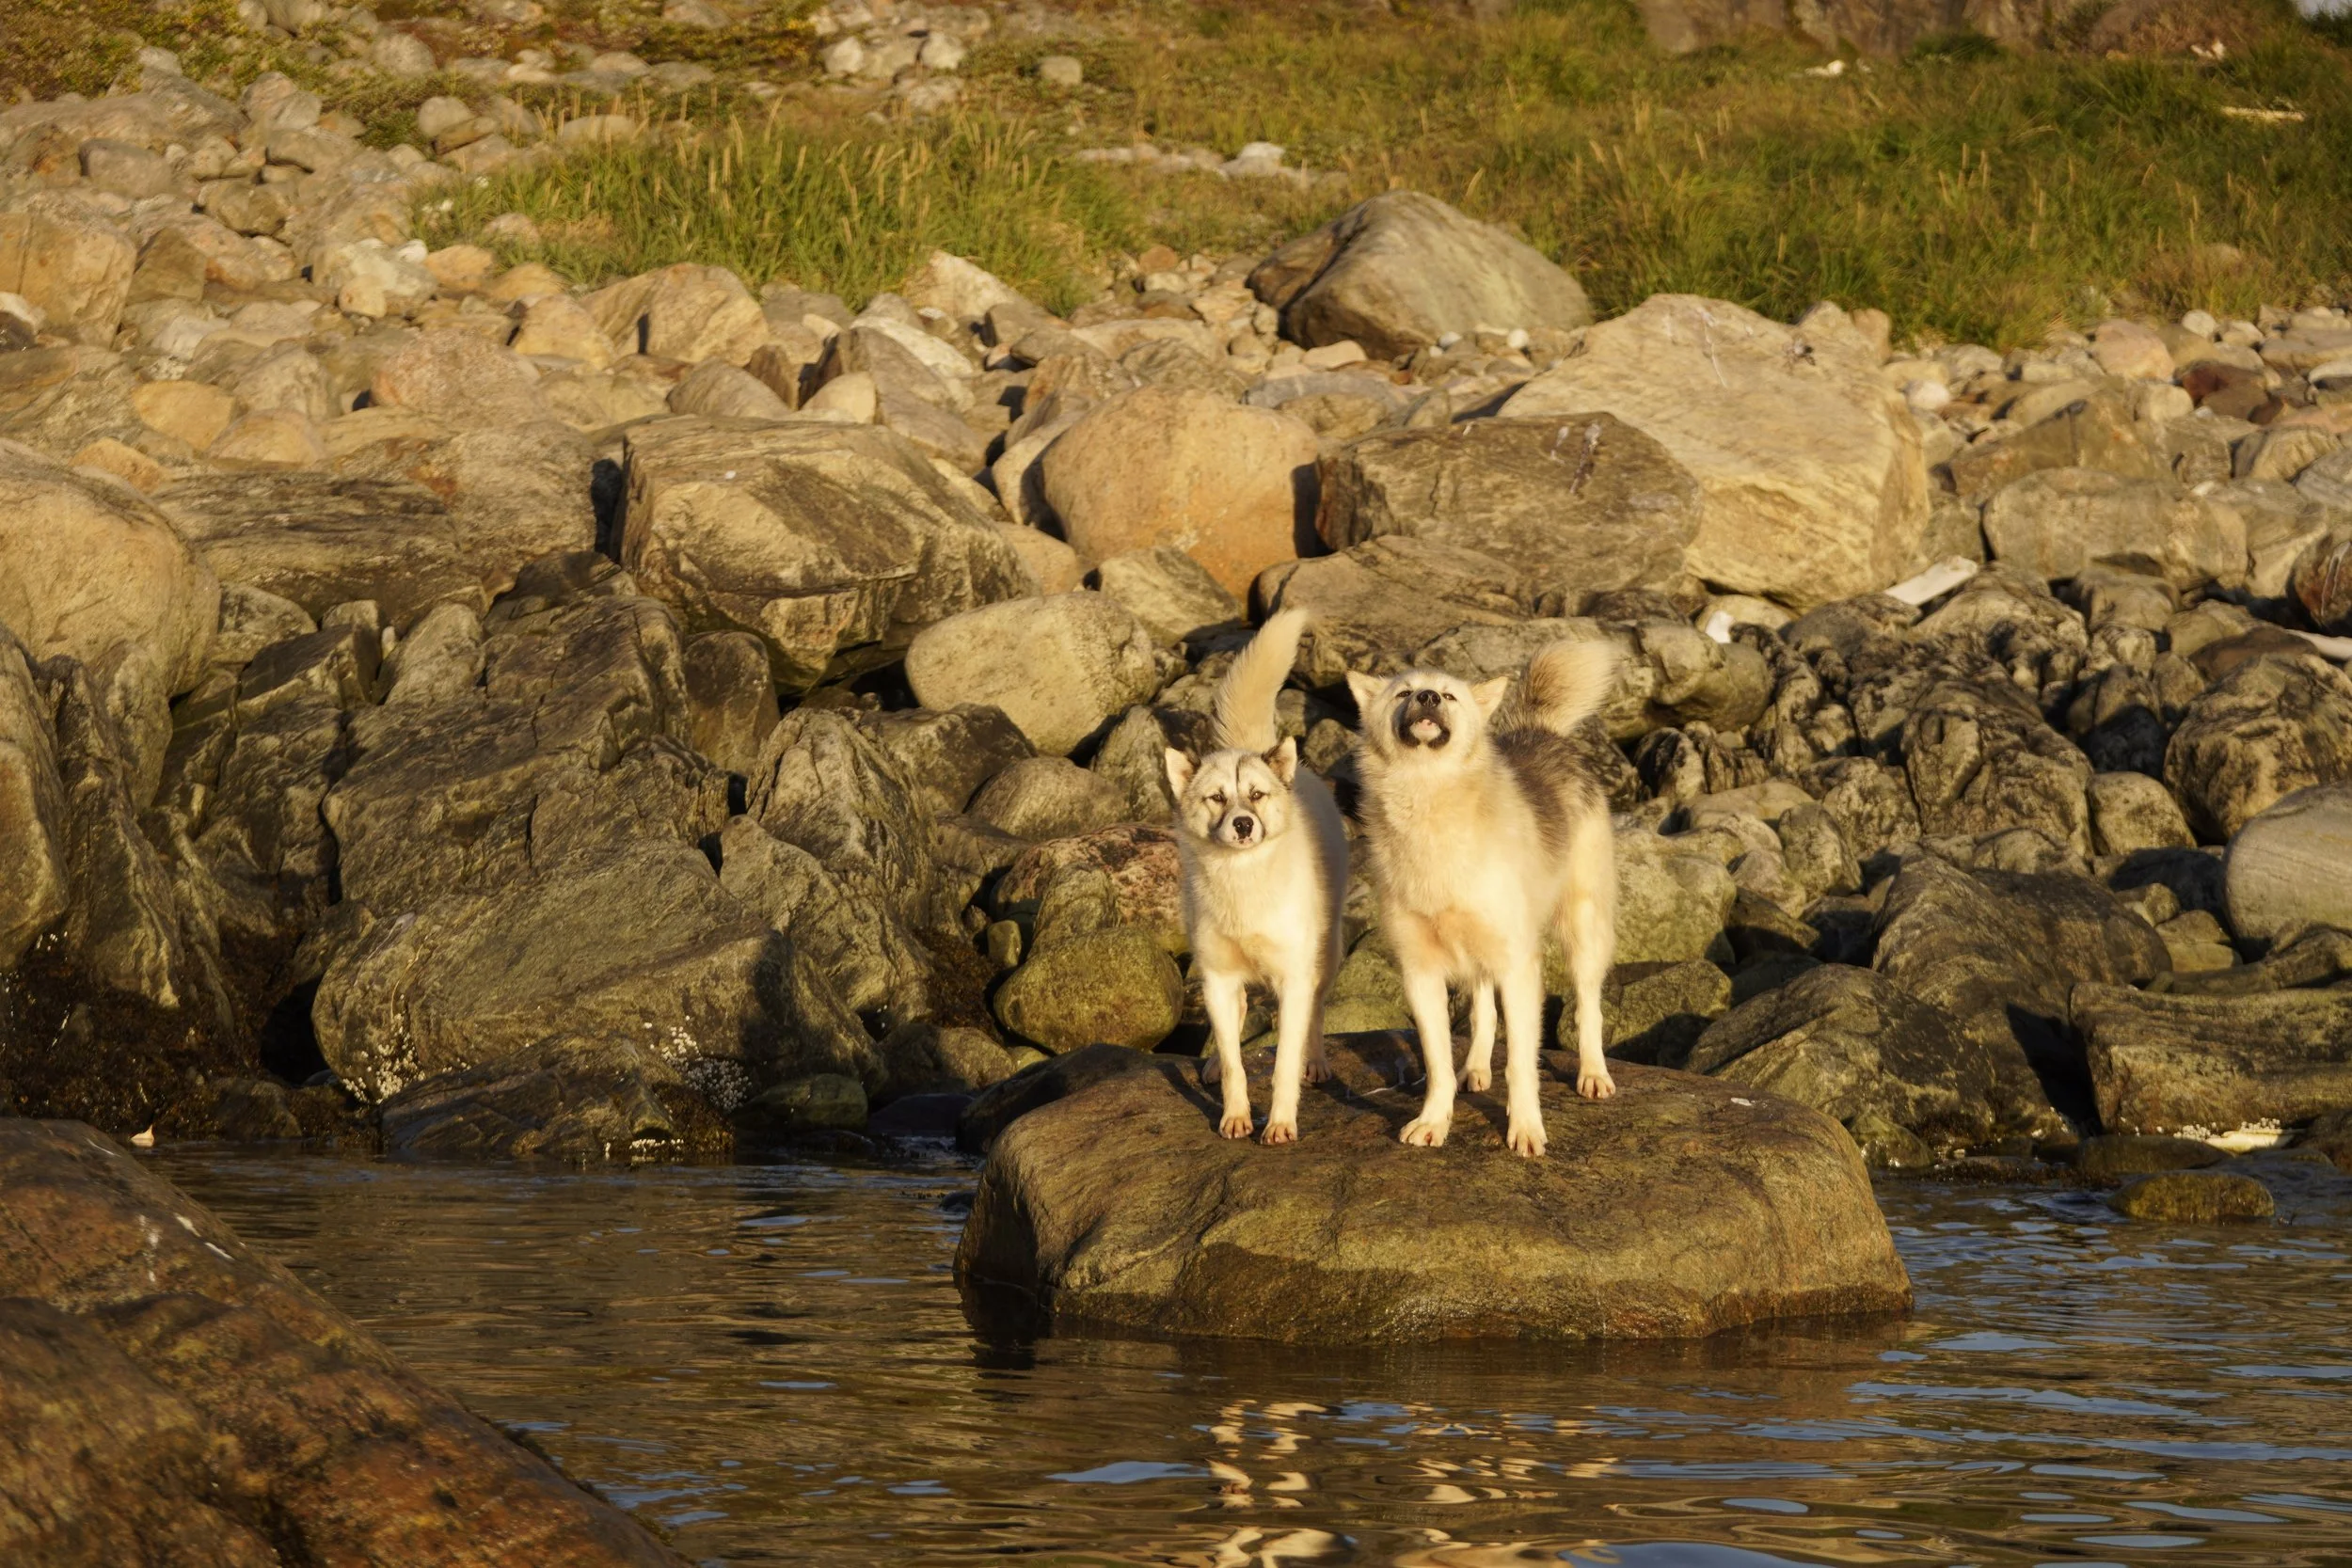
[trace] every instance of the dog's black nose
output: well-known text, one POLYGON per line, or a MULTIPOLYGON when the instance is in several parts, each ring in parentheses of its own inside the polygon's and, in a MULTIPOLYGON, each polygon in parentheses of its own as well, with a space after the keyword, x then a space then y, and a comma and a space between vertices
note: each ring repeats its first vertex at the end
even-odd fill
POLYGON ((1255 825, 1253 819, 1247 816, 1238 816, 1231 819, 1231 827, 1236 838, 1248 839, 1254 830, 1255 825))
POLYGON ((1422 706, 1435 708, 1441 703, 1441 694, 1434 689, 1423 689, 1414 692, 1413 701, 1422 706))

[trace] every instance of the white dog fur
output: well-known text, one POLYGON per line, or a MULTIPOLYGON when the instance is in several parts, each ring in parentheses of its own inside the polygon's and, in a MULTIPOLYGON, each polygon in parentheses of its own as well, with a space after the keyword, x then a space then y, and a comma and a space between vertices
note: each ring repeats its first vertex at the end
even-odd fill
POLYGON ((1342 957, 1340 910, 1348 882, 1348 848, 1342 817, 1325 782, 1300 765, 1295 740, 1278 737, 1275 703, 1294 662, 1308 616, 1295 609, 1273 616, 1234 662, 1219 687, 1214 710, 1217 751, 1195 763, 1172 748, 1164 758, 1177 807, 1184 920, 1217 1051, 1202 1078, 1222 1087, 1221 1134, 1231 1139, 1249 1136, 1252 1118, 1240 1037, 1248 985, 1257 981, 1274 990, 1279 1008, 1276 1060, 1264 1143, 1295 1142, 1301 1085, 1327 1075, 1322 1032, 1323 1000, 1342 957))
POLYGON ((1352 673, 1348 678, 1362 719, 1360 820, 1383 921, 1422 1042, 1427 1085, 1422 1112, 1401 1133, 1407 1145, 1438 1147, 1450 1131, 1457 1093, 1446 995, 1449 980, 1473 988, 1471 1038, 1465 1076, 1473 1092, 1489 1086, 1498 989, 1505 1034, 1509 1147, 1523 1157, 1539 1157, 1547 1147, 1536 1081, 1544 1001, 1542 968, 1546 930, 1557 929, 1574 982, 1580 1094, 1597 1100, 1615 1093, 1603 1053, 1599 990, 1613 958, 1616 886, 1613 844, 1607 801, 1565 737, 1607 698, 1617 661, 1613 643, 1594 641, 1554 643, 1528 665, 1518 723, 1491 724, 1511 683, 1506 675, 1474 686, 1438 672, 1415 670, 1387 680, 1352 673))

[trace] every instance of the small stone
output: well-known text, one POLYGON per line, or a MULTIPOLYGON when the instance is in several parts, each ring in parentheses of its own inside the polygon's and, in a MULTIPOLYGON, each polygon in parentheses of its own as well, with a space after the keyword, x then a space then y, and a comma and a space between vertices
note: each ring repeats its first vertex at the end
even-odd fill
POLYGON ((496 257, 489 251, 476 245, 460 244, 428 253, 423 264, 444 293, 455 294, 478 293, 491 282, 500 270, 496 257))
POLYGON ((443 94, 425 99, 414 112, 419 135, 429 140, 437 139, 445 133, 476 119, 473 109, 462 100, 443 94))
POLYGON ((707 0, 667 0, 661 10, 661 19, 668 24, 709 30, 722 30, 733 25, 733 18, 707 0))
POLYGON ((205 452, 212 462, 223 467, 256 469, 325 469, 331 459, 318 426, 307 415, 292 410, 278 409, 250 413, 234 422, 205 452))
POLYGON ((395 78, 411 79, 431 75, 437 68, 433 50, 421 40, 405 32, 390 31, 381 36, 370 50, 370 58, 379 71, 395 78))
POLYGON ((153 458, 112 437, 103 437, 80 449, 72 459, 72 467, 108 474, 124 481, 142 493, 151 493, 161 485, 166 478, 166 471, 153 458))
POLYGON ((1057 88, 1070 89, 1079 87, 1084 79, 1084 66, 1078 58, 1064 54, 1041 57, 1036 66, 1037 78, 1044 85, 1057 88))
POLYGON ((866 51, 863 43, 853 36, 839 40, 821 52, 818 62, 827 76, 841 78, 852 77, 860 73, 866 64, 866 51))
POLYGON ((600 114, 583 116, 565 121, 557 127, 555 139, 559 145, 567 148, 621 144, 635 140, 641 129, 637 121, 629 116, 621 114, 600 114))
POLYGON ((2207 1224, 2266 1220, 2275 1213, 2275 1202, 2267 1187, 2249 1177, 2215 1171, 2173 1170, 2140 1177, 2125 1184, 2108 1201, 2118 1212, 2134 1219, 2179 1224, 2207 1224))
POLYGON ((926 69, 940 71, 956 71, 964 61, 967 52, 963 44, 953 36, 946 33, 933 33, 925 40, 917 55, 917 62, 926 69))

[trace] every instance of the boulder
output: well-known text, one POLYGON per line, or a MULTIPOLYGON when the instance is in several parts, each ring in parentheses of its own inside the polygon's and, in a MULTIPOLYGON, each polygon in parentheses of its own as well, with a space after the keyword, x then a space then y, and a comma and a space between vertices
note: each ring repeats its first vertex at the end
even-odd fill
POLYGON ((2209 1224, 2267 1220, 2274 1214, 2275 1202, 2269 1190, 2252 1178, 2229 1172, 2201 1170, 2166 1172, 2142 1176, 2125 1184, 2108 1200, 2115 1210, 2128 1218, 2173 1224, 2209 1224))
MULTIPOLYGON (((1827 1117, 1772 1096, 1662 1069, 1620 1065, 1614 1100, 1582 1101, 1549 1055, 1540 1084, 1550 1152, 1538 1162, 1507 1155, 1492 1108, 1471 1096, 1443 1149, 1406 1148, 1396 1136, 1418 1099, 1403 1088, 1412 1047, 1400 1036, 1348 1036, 1327 1044, 1338 1081, 1303 1097, 1299 1144, 1275 1157, 1251 1142, 1221 1138, 1195 1064, 1160 1057, 1030 1109, 997 1133, 957 1257, 958 1275, 983 1322, 1001 1314, 1035 1326, 1390 1346, 1477 1338, 1570 1339, 1693 1338, 1777 1318, 1901 1311, 1911 1291, 1852 1143, 1827 1117)), ((1262 1097, 1270 1052, 1250 1064, 1262 1097)))
POLYGON ((2034 473, 2004 486, 1986 502, 1983 513, 1984 536, 1994 560, 2013 563, 2047 581, 2079 578, 2091 563, 2118 562, 2153 564, 2175 588, 2238 587, 2247 580, 2248 550, 2246 524, 2234 510, 2190 493, 2171 480, 2136 479, 2089 467, 2057 467, 2034 473))
POLYGON ((1998 1073, 1983 1043, 1956 1033, 1943 1015, 1881 974, 1843 965, 1823 965, 1800 974, 1787 985, 1755 997, 1711 1024, 1692 1050, 1688 1069, 1753 1086, 1822 1111, 1852 1131, 1880 1117, 1945 1150, 1984 1142, 1994 1131, 1993 1092, 1998 1073))
POLYGON ((695 751, 730 772, 748 774, 756 764, 765 739, 777 721, 779 707, 765 645, 756 637, 741 632, 712 632, 689 640, 684 650, 685 685, 691 716, 691 739, 695 751))
POLYGON ((2339 537, 2331 532, 2312 541, 2296 557, 2292 567, 2288 591, 2317 630, 2330 635, 2352 635, 2352 536, 2339 537))
POLYGON ((1040 599, 1016 599, 950 616, 919 631, 906 651, 906 674, 919 704, 937 710, 973 703, 1000 708, 1041 754, 1064 757, 1129 705, 1152 697, 1160 685, 1151 634, 1118 602, 1100 593, 1079 592, 1040 599))
POLYGON ((810 851, 780 838, 748 816, 732 818, 718 838, 723 891, 792 940, 796 952, 818 972, 850 1008, 862 1014, 886 1010, 892 1017, 919 1018, 929 1010, 930 962, 903 921, 870 892, 836 877, 810 851))
POLYGON ((334 421, 324 431, 340 477, 420 485, 440 498, 463 529, 466 551, 494 593, 502 592, 525 564, 551 552, 589 549, 599 537, 595 498, 596 450, 586 437, 556 419, 437 423, 394 409, 368 410, 334 421))
POLYGON ((1016 837, 1032 840, 1062 838, 1111 826, 1127 819, 1127 792, 1116 784, 1057 756, 1041 756, 1015 762, 989 781, 970 802, 970 815, 1016 837))
POLYGON ((21 295, 44 312, 51 331, 72 341, 98 347, 110 346, 130 290, 136 256, 130 240, 113 226, 55 212, 0 212, 0 292, 21 295))
POLYGON ((1574 277, 1520 240, 1418 192, 1393 191, 1366 200, 1322 228, 1280 248, 1249 274, 1249 286, 1262 301, 1282 312, 1284 336, 1311 347, 1353 340, 1376 357, 1396 358, 1434 344, 1447 333, 1468 336, 1478 330, 1571 329, 1591 322, 1590 303, 1574 277))
POLYGON ((771 1083, 809 1069, 871 1076, 880 1064, 855 1016, 767 922, 723 892, 706 857, 689 844, 647 839, 565 860, 485 890, 431 898, 400 919, 381 919, 336 957, 321 982, 312 1014, 322 1053, 348 1087, 379 1101, 435 1074, 484 1066, 566 1031, 633 1042, 656 1053, 719 1110, 733 1110, 771 1083))
POLYGON ((22 646, 0 626, 0 973, 14 969, 27 947, 67 911, 69 899, 64 786, 58 770, 49 700, 37 682, 22 646))
POLYGON ((1167 827, 1136 824, 1118 826, 1077 836, 1040 843, 1010 862, 992 890, 992 907, 999 915, 1034 918, 1053 895, 1056 884, 1067 879, 1100 876, 1109 884, 1109 924, 1149 930, 1163 948, 1174 955, 1187 950, 1181 903, 1182 871, 1174 835, 1167 827))
POLYGON ((2226 842, 2253 818, 2291 793, 2316 785, 2352 783, 2352 677, 2311 653, 2268 653, 2239 665, 2191 703, 2170 738, 2164 759, 2165 781, 2179 800, 2190 826, 2205 843, 2226 842))
POLYGON ((489 420, 532 421, 550 417, 536 389, 537 373, 524 358, 473 331, 449 327, 426 331, 408 340, 375 366, 369 387, 372 406, 406 409, 428 418, 468 423, 489 420))
POLYGON ((579 849, 641 834, 691 844, 724 821, 726 779, 686 749, 691 721, 676 629, 665 608, 649 599, 591 591, 501 605, 475 655, 458 639, 457 678, 441 681, 404 659, 388 705, 358 716, 342 774, 322 808, 335 838, 342 893, 388 919, 451 892, 488 893, 579 849), (433 689, 404 700, 413 677, 433 689), (463 675, 474 657, 482 662, 478 682, 463 675))
POLYGON ((1940 682, 1922 695, 1905 721, 1901 742, 1907 774, 1924 834, 1976 837, 2020 827, 2033 830, 2086 857, 2092 847, 2087 791, 2094 769, 2082 752, 2045 724, 2032 698, 2007 681, 1940 682))
POLYGON ((805 691, 840 657, 966 610, 1021 594, 1026 583, 1018 558, 971 502, 904 438, 889 431, 823 422, 749 423, 680 415, 635 426, 628 435, 620 556, 647 592, 675 606, 690 631, 744 630, 763 639, 778 686, 787 692, 805 691))
MULTIPOLYGON (((2178 805, 2160 781, 2140 772, 2098 772, 2091 777, 2088 790, 2093 852, 2098 855, 2126 855, 2146 849, 2192 847, 2195 843, 2178 805)), ((2345 924, 2352 925, 2352 911, 2347 911, 2345 924)))
POLYGON ((1190 555, 1231 593, 1243 595, 1261 570, 1313 548, 1315 436, 1308 427, 1279 412, 1246 407, 1202 390, 1143 387, 1090 408, 1046 449, 1039 464, 1041 494, 1068 541, 1086 560, 1098 562, 1127 551, 1171 544, 1190 555))
POLYGON ((2060 1113, 2080 1124, 2091 1110, 2091 1085, 2067 999, 2078 981, 2128 987, 2169 971, 2169 951, 2154 929, 2094 881, 2064 872, 1969 871, 1921 853, 1907 860, 1885 892, 1877 927, 1873 969, 1945 1017, 1956 1036, 1991 1066, 1990 1109, 1999 1132, 2055 1135, 2063 1131, 2060 1113))
POLYGON ((2117 986, 2083 984, 2073 991, 2072 1014, 2085 1039, 2100 1116, 2112 1132, 2202 1135, 2261 1125, 2296 1125, 2330 1112, 2352 1109, 2352 991, 2340 987, 2233 995, 2152 994, 2117 986))
POLYGON ((930 821, 913 784, 871 736, 846 714, 804 707, 787 714, 771 731, 750 775, 746 809, 771 834, 809 853, 848 891, 914 930, 944 926, 954 911, 934 908, 938 872, 930 821))
POLYGON ((203 673, 219 610, 219 580, 163 512, 129 489, 66 467, 13 443, 0 443, 0 619, 34 660, 64 655, 87 667, 129 741, 145 791, 151 794, 169 728, 167 699, 193 687, 203 673))
POLYGON ((2239 937, 2256 942, 2284 943, 2314 926, 2352 931, 2352 783, 2305 788, 2285 796, 2241 826, 2230 842, 2224 876, 2231 927, 2239 937))
POLYGON ((993 1002, 996 1017, 1007 1030, 1050 1053, 1069 1052, 1099 1041, 1150 1052, 1177 1026, 1184 998, 1184 982, 1170 956, 1148 929, 1122 926, 1078 934, 1033 953, 999 988, 993 1002))
POLYGON ((549 1159, 576 1162, 732 1152, 732 1139, 723 1124, 670 1064, 644 1040, 580 1036, 551 1039, 485 1063, 435 1074, 400 1090, 379 1107, 386 1152, 407 1158, 549 1159))
POLYGON ((1338 686, 1352 669, 1383 675, 1401 673, 1416 662, 1415 651, 1465 626, 1519 629, 1526 621, 1533 594, 1522 575, 1497 559, 1461 546, 1406 535, 1389 535, 1356 546, 1341 554, 1277 565, 1259 579, 1251 597, 1263 614, 1296 607, 1311 612, 1311 628, 1299 656, 1298 668, 1312 687, 1338 686))
POLYGON ((1630 587, 1665 587, 1684 573, 1686 550, 1699 529, 1703 502, 1697 482, 1657 441, 1605 413, 1540 419, 1487 419, 1438 428, 1380 431, 1350 443, 1323 461, 1316 531, 1333 550, 1399 532, 1475 549, 1513 566, 1539 587, 1562 594, 1572 610, 1593 593, 1630 587))
MULTIPOLYGON (((2053 388, 2026 395, 2045 398, 2043 412, 2019 432, 1966 447, 1952 456, 1944 467, 1963 501, 1978 501, 2031 474, 2053 469, 2088 469, 2151 483, 2172 478, 2162 452, 2134 420, 2129 403, 2118 393, 2092 390, 2083 384, 2074 384, 2086 396, 2070 396, 2054 405, 2049 401, 2053 388)), ((2202 426, 2189 426, 2190 434, 2203 435, 2202 426)), ((2020 406, 2010 417, 2031 411, 2020 406)))
POLYGON ((437 603, 459 603, 479 612, 514 572, 484 571, 469 555, 468 531, 436 494, 414 483, 342 478, 327 474, 199 475, 173 482, 157 492, 156 501, 224 580, 290 601, 315 617, 337 604, 361 600, 374 602, 388 624, 405 628, 437 603))
POLYGON ((1647 962, 1684 962, 1708 958, 1730 958, 1724 932, 1739 891, 1720 860, 1662 836, 1635 828, 1616 833, 1618 885, 1615 959, 1620 965, 1647 962))
POLYGON ((961 813, 983 784, 1010 765, 1036 753, 1025 736, 1000 708, 969 703, 943 710, 921 708, 872 715, 865 721, 875 741, 890 757, 926 812, 933 816, 961 813))
POLYGON ((312 1561, 429 1560, 462 1568, 516 1561, 562 1562, 582 1568, 682 1568, 683 1561, 618 1508, 572 1486, 551 1465, 406 1370, 372 1334, 243 1242, 205 1208, 87 1125, 0 1119, 0 1225, 12 1238, 0 1261, 0 1423, 23 1448, 11 1468, 7 1542, 20 1560, 72 1568, 146 1560, 246 1566, 289 1561, 291 1541, 312 1561))
POLYGON ((1689 569, 1710 583, 1803 609, 1885 586, 1908 568, 1928 524, 1929 494, 1918 421, 1880 374, 1878 353, 1840 312, 1818 312, 1798 327, 1784 326, 1735 305, 1691 296, 1660 294, 1621 317, 1589 328, 1581 352, 1529 382, 1501 410, 1509 419, 1560 417, 1605 411, 1656 440, 1697 480, 1704 498, 1700 525, 1687 555, 1689 569))
POLYGON ((95 347, 30 348, 0 355, 0 438, 24 444, 54 458, 69 458, 98 439, 112 437, 135 446, 142 445, 143 428, 130 399, 137 384, 123 357, 95 347))
POLYGON ((1241 622, 1246 617, 1243 604, 1184 551, 1171 545, 1117 554, 1102 562, 1095 572, 1098 590, 1128 610, 1161 645, 1177 643, 1204 629, 1241 622))

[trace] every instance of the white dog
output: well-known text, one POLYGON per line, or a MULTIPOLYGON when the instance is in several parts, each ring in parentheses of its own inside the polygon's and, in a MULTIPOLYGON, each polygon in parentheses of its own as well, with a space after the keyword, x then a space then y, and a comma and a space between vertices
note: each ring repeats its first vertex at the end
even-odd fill
POLYGON ((1203 1080, 1222 1083, 1221 1133, 1228 1138, 1248 1137, 1253 1125, 1239 1040, 1248 983, 1271 986, 1279 1007, 1274 1081, 1263 1142, 1295 1142, 1301 1083, 1326 1076, 1321 1005, 1342 957, 1340 911, 1347 884, 1347 844, 1340 813, 1324 781, 1300 766, 1295 740, 1277 737, 1275 701, 1292 667, 1308 617, 1295 609, 1275 614, 1236 659, 1218 689, 1215 708, 1216 752, 1196 764, 1175 749, 1166 751, 1167 773, 1176 800, 1185 923, 1217 1052, 1203 1080))
POLYGON ((1602 1047, 1600 989, 1613 958, 1616 884, 1612 828, 1605 798, 1565 737, 1606 699, 1615 672, 1614 645, 1596 641, 1556 642, 1534 657, 1526 673, 1521 722, 1489 727, 1511 682, 1505 675, 1473 687, 1438 672, 1416 670, 1385 681, 1354 673, 1348 678, 1362 719, 1360 821, 1381 900, 1382 920, 1420 1036, 1428 1082, 1422 1111, 1401 1133, 1406 1144, 1435 1148, 1447 1139, 1456 1093, 1446 991, 1449 980, 1474 987, 1468 1083, 1477 1092, 1490 1085, 1497 988, 1507 1038, 1508 1143, 1521 1156, 1540 1157, 1546 1146, 1536 1078, 1544 998, 1542 970, 1545 932, 1557 928, 1575 986, 1580 1094, 1597 1100, 1615 1093, 1602 1047))

